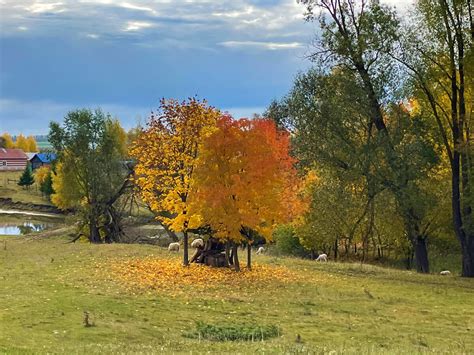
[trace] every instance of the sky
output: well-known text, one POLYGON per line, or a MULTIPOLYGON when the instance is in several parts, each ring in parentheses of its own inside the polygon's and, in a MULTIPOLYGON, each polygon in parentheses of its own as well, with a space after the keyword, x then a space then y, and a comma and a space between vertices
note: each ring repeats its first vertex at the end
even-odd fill
MULTIPOLYGON (((151 111, 156 109, 161 97, 183 99, 192 96, 208 100, 210 104, 237 117, 250 117, 255 113, 262 113, 273 98, 279 98, 289 91, 296 74, 312 65, 306 57, 311 49, 310 43, 318 32, 317 25, 303 21, 304 7, 295 0, 75 0, 0 0, 0 133, 7 131, 13 134, 47 134, 50 120, 61 121, 67 112, 79 108, 100 108, 118 118, 127 129, 145 122, 151 111)), ((400 5, 409 0, 384 0, 392 5, 400 5)))

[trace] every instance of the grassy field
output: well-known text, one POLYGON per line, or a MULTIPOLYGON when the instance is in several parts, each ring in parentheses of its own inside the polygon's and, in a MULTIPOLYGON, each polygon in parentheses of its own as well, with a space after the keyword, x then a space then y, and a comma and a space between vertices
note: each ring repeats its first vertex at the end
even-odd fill
POLYGON ((0 174, 0 197, 7 198, 11 198, 15 201, 19 201, 25 203, 50 204, 48 200, 42 196, 36 184, 33 184, 28 190, 24 188, 17 185, 17 183, 23 171, 2 171, 0 174))
MULTIPOLYGON (((230 353, 391 353, 472 353, 474 348, 474 281, 453 276, 421 275, 415 273, 357 264, 319 263, 298 259, 255 256, 255 260, 266 273, 261 282, 252 282, 260 277, 257 270, 242 275, 224 274, 223 282, 210 281, 209 287, 202 287, 204 280, 195 286, 179 273, 168 275, 166 270, 136 269, 137 265, 147 260, 155 265, 178 262, 178 255, 170 255, 166 250, 147 245, 91 245, 87 243, 67 244, 65 237, 0 237, 0 353, 65 353, 69 354, 98 353, 203 353, 207 352, 230 353), (196 329, 196 320, 210 332, 219 331, 215 326, 231 326, 238 330, 248 325, 278 329, 276 337, 262 341, 257 337, 249 341, 214 341, 185 336, 196 329), (171 282, 160 287, 147 287, 154 284, 153 273, 160 279, 165 273, 171 282), (91 327, 84 327, 84 311, 89 312, 91 327), (286 274, 285 282, 273 276, 286 274), (132 278, 143 273, 144 277, 132 278)), ((213 276, 217 269, 200 269, 195 265, 191 272, 213 276)))
POLYGON ((38 149, 51 149, 52 147, 51 143, 50 143, 47 141, 40 141, 36 143, 38 144, 37 145, 38 149))

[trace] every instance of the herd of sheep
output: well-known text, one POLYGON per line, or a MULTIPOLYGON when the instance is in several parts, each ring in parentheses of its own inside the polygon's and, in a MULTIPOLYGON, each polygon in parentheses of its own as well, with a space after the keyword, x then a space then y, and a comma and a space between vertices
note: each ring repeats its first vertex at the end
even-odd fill
MULTIPOLYGON (((200 238, 199 238, 192 240, 191 247, 194 248, 203 248, 204 246, 204 240, 200 238)), ((179 252, 180 247, 180 243, 178 242, 173 242, 169 244, 168 249, 171 252, 179 252)), ((316 259, 316 261, 321 262, 328 262, 328 255, 323 253, 324 254, 319 254, 319 255, 316 259)), ((259 255, 265 253, 266 249, 262 246, 260 246, 257 250, 256 254, 259 255)), ((440 275, 444 276, 448 276, 452 274, 449 270, 445 270, 440 272, 440 275)))

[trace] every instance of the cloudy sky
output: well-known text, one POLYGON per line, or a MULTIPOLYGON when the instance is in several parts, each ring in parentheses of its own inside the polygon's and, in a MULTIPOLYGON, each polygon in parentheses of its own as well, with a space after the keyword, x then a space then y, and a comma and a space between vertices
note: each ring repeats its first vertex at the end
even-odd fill
MULTIPOLYGON (((47 133, 49 120, 61 120, 67 111, 81 107, 100 107, 119 118, 128 129, 139 120, 145 121, 150 111, 156 108, 160 97, 184 98, 195 95, 239 117, 262 112, 271 100, 287 93, 295 74, 311 65, 305 57, 310 48, 309 43, 317 31, 316 25, 303 22, 304 8, 294 0, 94 0, 46 0, 42 1, 14 0, 0 0, 0 132, 35 134, 47 133)), ((397 4, 405 1, 385 0, 397 4)))

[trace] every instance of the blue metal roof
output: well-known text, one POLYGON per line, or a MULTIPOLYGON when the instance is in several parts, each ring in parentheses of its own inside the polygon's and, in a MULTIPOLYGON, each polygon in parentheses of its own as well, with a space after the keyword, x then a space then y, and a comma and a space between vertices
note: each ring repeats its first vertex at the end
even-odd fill
POLYGON ((56 154, 54 153, 38 153, 34 156, 37 156, 39 160, 43 163, 50 163, 56 159, 56 154))

